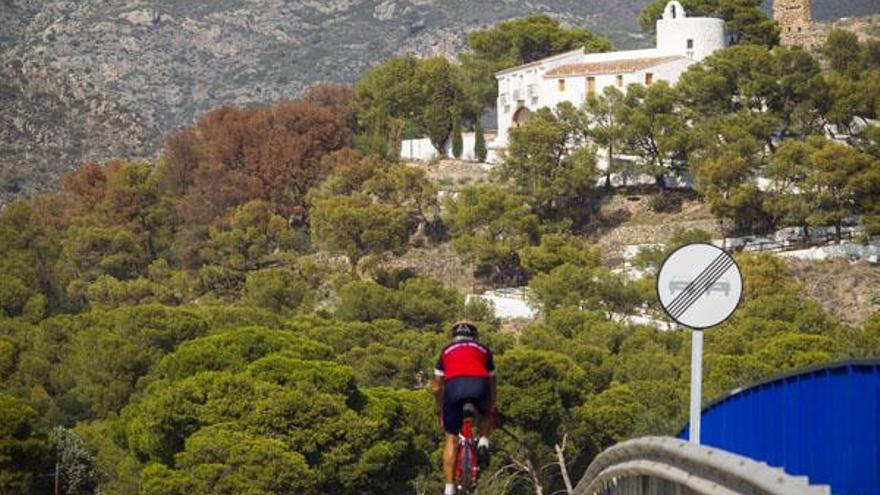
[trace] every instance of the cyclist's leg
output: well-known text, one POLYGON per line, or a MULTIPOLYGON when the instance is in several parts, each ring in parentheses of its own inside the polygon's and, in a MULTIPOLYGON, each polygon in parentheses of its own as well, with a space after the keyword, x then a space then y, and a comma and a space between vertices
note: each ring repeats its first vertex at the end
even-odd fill
POLYGON ((447 485, 454 484, 455 478, 455 465, 457 460, 458 440, 458 435, 452 435, 447 432, 445 435, 445 444, 443 454, 443 465, 445 482, 447 485))
POLYGON ((477 442, 477 458, 480 468, 484 468, 488 467, 490 461, 489 448, 489 438, 494 424, 494 420, 491 409, 492 405, 491 391, 488 379, 483 379, 475 390, 478 392, 478 398, 475 403, 479 413, 478 424, 479 438, 477 442))
POLYGON ((493 429, 494 424, 494 420, 491 411, 480 415, 479 433, 480 437, 488 438, 491 434, 493 429))
POLYGON ((491 433, 494 424, 494 420, 491 409, 491 399, 489 381, 488 379, 481 379, 478 384, 474 389, 475 398, 474 403, 479 413, 479 418, 478 429, 480 437, 488 437, 491 433))
POLYGON ((463 418, 462 404, 458 397, 458 386, 455 380, 451 380, 445 384, 444 388, 442 406, 442 423, 445 435, 445 444, 443 454, 443 464, 445 481, 447 486, 453 484, 455 480, 455 467, 457 459, 458 439, 458 435, 461 429, 463 418))

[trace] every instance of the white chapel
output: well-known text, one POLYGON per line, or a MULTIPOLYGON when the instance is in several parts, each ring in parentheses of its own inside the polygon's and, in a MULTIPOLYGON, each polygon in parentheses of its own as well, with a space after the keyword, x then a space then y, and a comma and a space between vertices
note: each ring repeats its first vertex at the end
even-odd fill
MULTIPOLYGON (((590 94, 600 94, 607 86, 615 86, 624 91, 629 84, 636 83, 648 85, 661 80, 674 84, 686 69, 728 44, 723 19, 689 16, 678 0, 668 2, 656 26, 656 44, 655 48, 599 53, 588 53, 582 48, 503 70, 495 74, 498 83, 497 114, 497 133, 494 139, 488 142, 489 154, 487 162, 495 164, 508 144, 508 130, 525 122, 534 111, 542 107, 554 108, 565 100, 580 108, 590 94)), ((401 150, 401 158, 427 161, 440 157, 427 138, 403 140, 401 150)), ((474 134, 464 134, 464 160, 474 160, 474 134)))
POLYGON ((679 1, 671 1, 666 5, 662 18, 657 21, 656 48, 600 53, 586 53, 583 48, 553 56, 496 73, 499 90, 497 102, 497 138, 489 145, 496 149, 504 148, 507 142, 507 130, 527 120, 532 111, 542 107, 555 108, 557 104, 567 101, 579 106, 591 95, 601 93, 607 86, 615 86, 624 91, 627 85, 634 83, 649 85, 656 81, 661 80, 674 84, 687 67, 703 59, 714 52, 728 46, 723 20, 717 18, 689 17, 679 1))

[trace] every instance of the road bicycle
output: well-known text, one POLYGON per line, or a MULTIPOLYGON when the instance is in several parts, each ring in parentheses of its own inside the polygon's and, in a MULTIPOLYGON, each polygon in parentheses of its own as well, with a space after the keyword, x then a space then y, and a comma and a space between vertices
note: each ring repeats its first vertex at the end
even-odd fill
POLYGON ((478 424, 478 412, 476 407, 471 403, 466 403, 463 408, 464 416, 461 431, 459 435, 457 462, 455 472, 455 480, 458 495, 468 495, 473 493, 477 483, 479 472, 479 468, 477 460, 477 444, 474 437, 474 429, 476 424, 478 424))

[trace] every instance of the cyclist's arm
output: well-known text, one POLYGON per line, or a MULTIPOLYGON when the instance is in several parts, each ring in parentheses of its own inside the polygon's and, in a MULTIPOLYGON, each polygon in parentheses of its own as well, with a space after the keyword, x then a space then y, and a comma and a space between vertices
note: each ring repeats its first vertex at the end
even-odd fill
POLYGON ((442 401, 443 389, 444 384, 444 380, 443 376, 434 376, 431 383, 430 387, 436 401, 439 405, 442 401))
POLYGON ((488 360, 486 364, 486 369, 489 373, 490 385, 490 402, 493 409, 496 407, 497 401, 497 382, 495 374, 495 369, 494 358, 491 352, 492 351, 488 351, 489 356, 488 360))
POLYGON ((433 378, 431 384, 431 390, 438 405, 442 404, 443 390, 445 379, 445 366, 441 355, 438 359, 435 366, 433 378))
POLYGON ((491 408, 494 409, 497 404, 497 382, 496 378, 493 374, 490 378, 490 400, 491 408))

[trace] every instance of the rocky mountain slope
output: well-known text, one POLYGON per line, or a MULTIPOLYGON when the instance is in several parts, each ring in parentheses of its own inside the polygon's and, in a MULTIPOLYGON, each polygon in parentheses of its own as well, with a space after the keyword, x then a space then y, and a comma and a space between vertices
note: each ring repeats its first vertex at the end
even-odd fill
POLYGON ((163 135, 216 106, 262 104, 291 99, 308 84, 320 81, 353 81, 368 67, 388 57, 409 51, 421 54, 454 53, 463 48, 467 31, 505 19, 533 12, 548 12, 570 23, 589 26, 613 37, 622 46, 645 44, 644 38, 628 36, 638 28, 636 20, 642 0, 551 0, 524 2, 485 0, 310 0, 293 2, 229 0, 192 3, 166 0, 46 1, 0 0, 0 181, 6 196, 54 188, 60 175, 83 160, 98 160, 113 156, 152 157, 163 135))
MULTIPOLYGON (((646 0, 357 0, 216 0, 209 2, 185 2, 166 0, 0 0, 0 199, 56 187, 59 176, 82 161, 121 157, 152 157, 165 134, 217 106, 264 104, 294 98, 305 86, 320 81, 353 81, 368 67, 388 57, 409 51, 425 55, 457 52, 463 48, 467 32, 502 20, 535 12, 546 12, 570 24, 586 26, 611 38, 617 47, 626 48, 648 45, 650 40, 638 32, 638 13, 646 0)), ((839 9, 842 1, 821 0, 839 9)), ((859 4, 874 0, 846 0, 859 4)))

